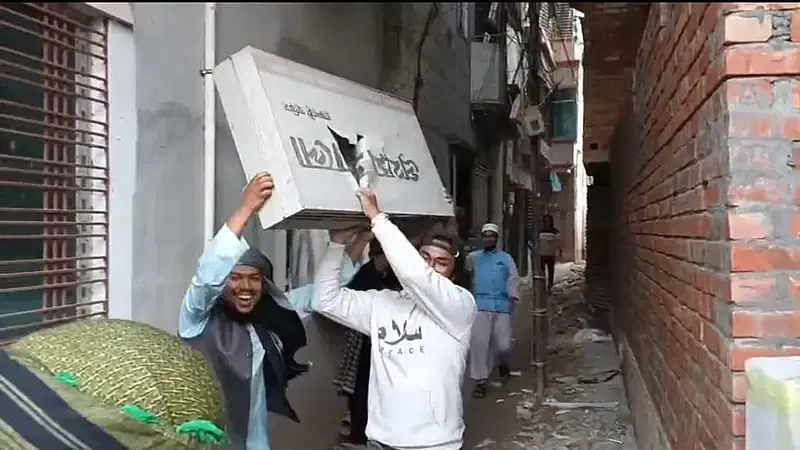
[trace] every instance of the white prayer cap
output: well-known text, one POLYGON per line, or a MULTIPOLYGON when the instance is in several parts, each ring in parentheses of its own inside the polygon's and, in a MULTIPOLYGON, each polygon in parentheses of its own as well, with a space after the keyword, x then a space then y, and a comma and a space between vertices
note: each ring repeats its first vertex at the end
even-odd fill
POLYGON ((483 234, 489 232, 499 235, 499 226, 493 223, 485 223, 481 228, 481 234, 483 234))

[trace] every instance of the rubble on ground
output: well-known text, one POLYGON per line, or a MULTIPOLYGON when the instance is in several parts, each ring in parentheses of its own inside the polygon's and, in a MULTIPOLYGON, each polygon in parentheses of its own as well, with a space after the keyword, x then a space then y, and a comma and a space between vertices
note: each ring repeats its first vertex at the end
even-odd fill
MULTIPOLYGON (((550 300, 550 321, 551 335, 548 341, 547 385, 544 398, 539 405, 532 386, 530 367, 521 367, 523 372, 513 372, 513 377, 520 381, 512 388, 493 381, 488 401, 508 409, 509 417, 515 417, 518 423, 508 428, 515 430, 502 438, 480 434, 469 439, 464 449, 500 450, 637 450, 630 415, 613 338, 595 318, 598 311, 608 311, 610 307, 607 292, 586 292, 584 265, 574 264, 557 269, 557 281, 550 300)), ((531 295, 529 282, 520 295, 531 295)), ((479 407, 480 403, 473 403, 469 408, 479 407)), ((492 417, 491 421, 502 419, 492 417)))
POLYGON ((554 286, 550 304, 550 319, 552 334, 549 340, 549 356, 547 368, 548 382, 543 400, 540 405, 532 391, 507 393, 516 401, 516 411, 520 426, 518 431, 501 442, 493 442, 480 448, 495 450, 525 449, 530 450, 636 450, 636 446, 619 365, 612 337, 604 330, 590 325, 594 320, 591 311, 599 309, 609 310, 607 299, 597 296, 591 306, 583 298, 584 268, 580 265, 573 265, 572 270, 554 286))

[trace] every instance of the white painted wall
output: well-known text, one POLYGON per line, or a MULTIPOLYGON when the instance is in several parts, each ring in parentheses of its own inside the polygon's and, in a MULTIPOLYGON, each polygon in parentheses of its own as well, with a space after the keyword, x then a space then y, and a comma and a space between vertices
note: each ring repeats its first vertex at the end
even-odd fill
POLYGON ((108 311, 109 317, 127 319, 132 318, 132 269, 134 249, 133 222, 133 197, 136 184, 136 150, 137 140, 136 101, 135 90, 131 88, 136 85, 135 48, 134 32, 131 27, 112 20, 108 25, 108 50, 107 69, 109 116, 109 142, 108 161, 110 177, 108 200, 109 222, 108 296, 109 300, 108 311))

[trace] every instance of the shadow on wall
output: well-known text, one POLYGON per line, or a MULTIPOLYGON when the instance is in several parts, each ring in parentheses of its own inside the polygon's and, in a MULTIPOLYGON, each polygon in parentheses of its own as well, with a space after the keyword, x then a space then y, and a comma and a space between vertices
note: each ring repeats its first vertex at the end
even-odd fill
POLYGON ((336 70, 337 64, 331 64, 326 61, 325 55, 316 53, 301 42, 292 38, 284 37, 278 41, 276 49, 276 54, 282 57, 293 61, 322 71, 327 73, 338 74, 346 78, 350 75, 342 72, 347 72, 346 68, 339 68, 344 70, 336 70))

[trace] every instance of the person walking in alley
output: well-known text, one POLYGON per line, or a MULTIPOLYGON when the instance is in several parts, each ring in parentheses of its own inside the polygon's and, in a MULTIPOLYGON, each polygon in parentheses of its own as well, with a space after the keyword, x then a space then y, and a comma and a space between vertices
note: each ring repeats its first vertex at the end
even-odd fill
POLYGON ((559 230, 555 228, 553 216, 549 214, 544 214, 542 220, 542 226, 538 234, 540 260, 543 270, 546 274, 546 290, 548 294, 552 294, 552 288, 554 283, 556 255, 560 258, 562 253, 561 244, 561 240, 559 230))
POLYGON ((255 176, 244 189, 242 202, 205 249, 183 299, 179 322, 178 335, 204 354, 221 384, 228 418, 226 430, 232 449, 269 450, 267 419, 268 411, 299 421, 286 396, 287 382, 308 370, 308 365, 295 362, 294 353, 306 345, 305 329, 297 313, 282 292, 272 281, 272 265, 267 257, 257 249, 249 247, 241 235, 249 219, 260 210, 273 194, 273 180, 269 174, 262 173, 255 176))
POLYGON ((400 291, 386 290, 357 291, 341 287, 338 282, 341 259, 346 243, 364 231, 351 229, 331 232, 331 242, 319 266, 315 280, 316 297, 313 306, 316 311, 370 337, 372 341, 368 399, 367 448, 374 450, 408 449, 455 450, 462 448, 464 430, 462 397, 460 387, 465 369, 471 328, 476 314, 475 300, 468 290, 453 283, 455 262, 458 251, 457 237, 445 232, 428 234, 417 250, 380 209, 374 190, 362 189, 358 194, 362 209, 371 222, 371 231, 382 246, 384 253, 402 288, 400 291))
POLYGON ((509 355, 512 344, 512 314, 515 304, 518 300, 518 289, 519 277, 516 265, 511 255, 497 248, 499 237, 499 227, 491 222, 481 227, 482 249, 470 253, 467 259, 467 266, 472 274, 472 283, 478 311, 472 331, 470 354, 470 376, 475 383, 473 393, 475 397, 482 398, 486 395, 488 379, 494 369, 496 361, 500 377, 505 381, 510 376, 509 355))

